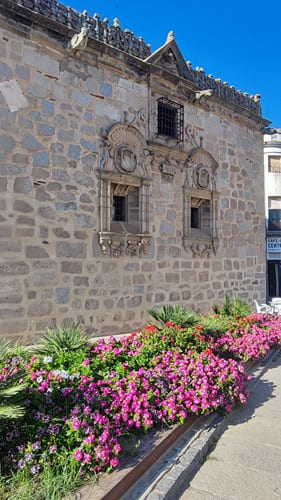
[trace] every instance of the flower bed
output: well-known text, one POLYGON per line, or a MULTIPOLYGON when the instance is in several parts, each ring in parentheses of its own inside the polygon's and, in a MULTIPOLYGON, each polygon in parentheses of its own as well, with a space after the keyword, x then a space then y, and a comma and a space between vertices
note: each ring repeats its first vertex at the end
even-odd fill
POLYGON ((25 416, 16 422, 7 421, 0 450, 4 473, 12 469, 23 479, 39 475, 46 466, 66 465, 84 476, 114 469, 118 465, 124 436, 134 433, 138 435, 156 426, 167 426, 185 421, 189 415, 206 415, 216 410, 230 412, 236 405, 245 403, 248 395, 246 387, 247 378, 241 361, 262 358, 270 348, 281 344, 281 320, 277 317, 253 314, 233 323, 230 329, 219 337, 204 331, 204 321, 192 328, 184 329, 169 322, 162 328, 152 325, 119 340, 113 337, 55 355, 38 355, 25 359, 21 356, 14 356, 5 360, 0 367, 0 383, 6 381, 18 372, 25 370, 22 380, 25 396, 25 416))

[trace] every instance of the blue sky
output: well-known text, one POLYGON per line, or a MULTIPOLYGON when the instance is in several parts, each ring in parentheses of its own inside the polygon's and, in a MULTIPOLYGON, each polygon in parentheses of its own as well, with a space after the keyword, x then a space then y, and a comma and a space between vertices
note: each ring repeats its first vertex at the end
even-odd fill
POLYGON ((191 61, 193 67, 199 66, 204 68, 207 74, 213 74, 215 78, 220 78, 236 88, 250 94, 260 93, 262 97, 261 103, 264 117, 272 122, 271 127, 281 127, 281 66, 280 62, 281 46, 280 34, 281 2, 267 3, 250 0, 227 2, 222 0, 210 1, 204 0, 191 2, 175 0, 141 0, 137 1, 115 0, 59 0, 79 11, 87 10, 90 16, 97 12, 103 18, 108 17, 111 25, 114 17, 119 18, 122 29, 128 28, 137 36, 142 36, 147 43, 151 44, 153 52, 163 44, 169 30, 174 30, 177 43, 185 59, 191 61))

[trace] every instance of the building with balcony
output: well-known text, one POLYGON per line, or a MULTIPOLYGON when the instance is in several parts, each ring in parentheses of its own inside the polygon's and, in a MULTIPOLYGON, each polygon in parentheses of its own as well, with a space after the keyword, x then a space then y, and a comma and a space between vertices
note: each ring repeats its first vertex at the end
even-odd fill
POLYGON ((281 129, 270 129, 264 136, 264 164, 265 186, 265 205, 266 227, 267 269, 267 293, 268 299, 275 297, 281 297, 281 129))

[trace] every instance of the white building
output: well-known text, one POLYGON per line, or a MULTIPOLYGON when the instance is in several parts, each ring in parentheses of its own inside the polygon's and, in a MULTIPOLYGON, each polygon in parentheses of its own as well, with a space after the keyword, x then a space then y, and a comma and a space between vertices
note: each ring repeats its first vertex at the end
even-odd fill
POLYGON ((281 296, 281 129, 271 129, 271 133, 264 135, 264 159, 265 191, 265 203, 267 250, 267 294, 269 299, 281 296))

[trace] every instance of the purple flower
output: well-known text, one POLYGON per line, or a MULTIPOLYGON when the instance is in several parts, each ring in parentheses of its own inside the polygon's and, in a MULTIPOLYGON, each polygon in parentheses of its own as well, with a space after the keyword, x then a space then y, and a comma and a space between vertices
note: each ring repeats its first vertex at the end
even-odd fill
POLYGON ((31 475, 32 473, 33 475, 39 472, 40 468, 40 465, 38 464, 36 464, 34 465, 30 468, 31 475))
POLYGON ((27 462, 33 459, 34 458, 34 454, 32 453, 27 453, 25 456, 25 461, 27 462))
POLYGON ((26 465, 25 460, 21 459, 20 461, 19 459, 18 466, 20 469, 24 469, 25 465, 26 465))
POLYGON ((59 433, 60 429, 59 425, 57 424, 50 424, 48 428, 48 430, 49 434, 53 434, 57 435, 59 433))
POLYGON ((36 441, 36 442, 32 444, 32 450, 35 451, 40 449, 41 447, 41 441, 36 441))

